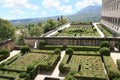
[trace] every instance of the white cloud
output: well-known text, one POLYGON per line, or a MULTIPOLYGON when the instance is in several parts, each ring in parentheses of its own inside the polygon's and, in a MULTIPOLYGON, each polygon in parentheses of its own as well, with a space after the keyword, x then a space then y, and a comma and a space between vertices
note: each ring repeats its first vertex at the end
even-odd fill
POLYGON ((81 0, 83 1, 78 1, 75 5, 78 10, 80 10, 88 6, 93 5, 101 5, 101 2, 103 1, 99 0, 81 0))
POLYGON ((69 6, 62 5, 64 6, 61 6, 60 10, 66 13, 71 13, 72 11, 72 6, 68 5, 69 6))
POLYGON ((48 14, 44 11, 40 13, 43 15, 45 15, 48 14))
POLYGON ((20 1, 16 0, 0 0, 1 3, 3 3, 3 7, 14 8, 24 8, 37 9, 39 8, 39 6, 32 4, 28 3, 28 0, 18 0, 20 1))
POLYGON ((25 12, 20 10, 14 10, 12 11, 11 12, 11 13, 18 14, 25 14, 25 12))
POLYGON ((59 10, 66 13, 71 13, 72 11, 72 6, 70 5, 63 5, 62 2, 67 2, 69 0, 48 0, 50 1, 46 0, 42 0, 44 1, 42 3, 45 8, 52 9, 59 10))

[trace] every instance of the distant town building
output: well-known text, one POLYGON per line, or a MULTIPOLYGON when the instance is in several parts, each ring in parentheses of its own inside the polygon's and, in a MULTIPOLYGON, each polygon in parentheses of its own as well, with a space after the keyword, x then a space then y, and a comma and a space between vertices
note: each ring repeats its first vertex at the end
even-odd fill
POLYGON ((102 0, 102 16, 101 23, 105 26, 113 30, 118 33, 120 33, 120 0, 102 0))

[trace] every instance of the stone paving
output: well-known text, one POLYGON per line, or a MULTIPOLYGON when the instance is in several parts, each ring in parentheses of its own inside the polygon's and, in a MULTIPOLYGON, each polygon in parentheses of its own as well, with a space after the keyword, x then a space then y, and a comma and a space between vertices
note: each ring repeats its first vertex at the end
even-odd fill
POLYGON ((97 24, 100 24, 98 23, 93 23, 93 24, 101 36, 101 37, 105 37, 105 36, 102 31, 98 28, 97 24))
POLYGON ((36 80, 44 80, 46 76, 47 77, 58 78, 61 80, 64 80, 64 77, 60 77, 59 74, 60 74, 59 67, 60 64, 65 54, 65 51, 62 51, 61 54, 61 58, 54 70, 52 74, 50 75, 48 75, 44 74, 46 75, 40 74, 39 73, 35 79, 36 80))

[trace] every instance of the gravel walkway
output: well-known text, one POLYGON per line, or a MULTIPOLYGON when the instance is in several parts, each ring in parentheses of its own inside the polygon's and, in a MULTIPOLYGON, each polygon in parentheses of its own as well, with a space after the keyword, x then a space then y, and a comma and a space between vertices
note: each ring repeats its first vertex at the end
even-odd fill
POLYGON ((6 61, 17 54, 21 53, 20 52, 19 50, 12 50, 14 51, 10 52, 10 56, 6 59, 0 62, 0 64, 6 61))
POLYGON ((60 64, 65 54, 65 51, 62 51, 61 54, 61 58, 53 72, 52 75, 48 75, 38 74, 36 78, 34 79, 37 80, 44 80, 46 76, 47 77, 58 78, 61 80, 64 80, 64 77, 60 77, 59 74, 60 74, 59 67, 60 64))
POLYGON ((99 23, 93 23, 93 24, 101 36, 101 37, 105 37, 105 36, 101 30, 99 29, 97 25, 99 23))

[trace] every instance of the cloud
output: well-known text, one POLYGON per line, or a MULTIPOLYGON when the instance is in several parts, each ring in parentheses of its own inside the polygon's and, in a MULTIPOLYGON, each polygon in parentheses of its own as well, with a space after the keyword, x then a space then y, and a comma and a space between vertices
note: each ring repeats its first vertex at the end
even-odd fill
POLYGON ((18 0, 20 1, 16 0, 0 0, 1 3, 3 3, 3 7, 14 8, 24 8, 37 9, 39 8, 39 6, 32 4, 28 3, 28 0, 18 0))
POLYGON ((93 5, 101 5, 102 3, 101 2, 103 1, 99 0, 81 0, 83 1, 78 1, 75 5, 75 7, 79 10, 80 10, 88 6, 93 5))
POLYGON ((67 2, 69 0, 48 0, 50 1, 46 0, 42 0, 44 1, 42 3, 45 8, 58 10, 63 12, 66 13, 71 13, 72 11, 72 6, 70 5, 63 5, 62 2, 67 2))
POLYGON ((44 11, 40 13, 43 15, 45 15, 48 14, 44 11))
POLYGON ((11 13, 18 14, 25 14, 25 12, 20 10, 14 10, 12 11, 11 12, 11 13))
POLYGON ((66 13, 71 13, 72 11, 72 6, 68 5, 69 6, 62 5, 64 6, 61 6, 60 10, 66 13))

